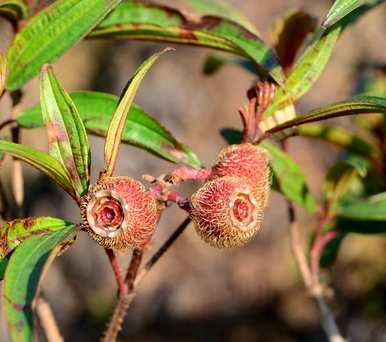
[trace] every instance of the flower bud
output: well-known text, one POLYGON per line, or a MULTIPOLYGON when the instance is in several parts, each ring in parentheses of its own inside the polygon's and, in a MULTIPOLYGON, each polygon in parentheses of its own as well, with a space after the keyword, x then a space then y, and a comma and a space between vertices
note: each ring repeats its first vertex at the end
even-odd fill
POLYGON ((255 191, 253 186, 245 177, 225 176, 226 177, 217 178, 204 184, 191 198, 192 206, 191 217, 195 225, 196 230, 203 240, 216 247, 235 247, 243 245, 251 239, 260 230, 262 221, 265 204, 265 199, 262 195, 255 191))
POLYGON ((249 143, 244 143, 237 145, 231 145, 225 148, 221 151, 215 164, 213 165, 210 179, 214 179, 225 176, 233 176, 244 177, 248 179, 259 194, 259 197, 264 197, 264 207, 267 204, 269 192, 270 172, 268 154, 266 150, 262 148, 249 143))
POLYGON ((158 218, 158 212, 156 200, 150 194, 143 186, 143 185, 135 180, 128 177, 111 177, 98 184, 93 188, 89 192, 82 200, 81 207, 82 220, 83 228, 87 230, 91 237, 103 247, 121 249, 139 246, 149 241, 155 229, 158 218))

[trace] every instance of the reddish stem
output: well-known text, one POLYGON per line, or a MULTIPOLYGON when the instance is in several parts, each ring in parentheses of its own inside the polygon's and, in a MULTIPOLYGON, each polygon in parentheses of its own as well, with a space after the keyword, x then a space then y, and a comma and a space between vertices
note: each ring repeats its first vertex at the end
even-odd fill
POLYGON ((182 209, 188 212, 191 212, 191 203, 189 199, 182 196, 178 193, 172 191, 167 194, 167 200, 175 203, 182 209))
POLYGON ((107 255, 109 259, 112 269, 114 273, 118 288, 118 292, 120 297, 126 296, 128 292, 128 288, 126 283, 122 275, 122 273, 115 254, 113 250, 111 249, 105 249, 107 255))
POLYGON ((338 234, 336 231, 330 231, 323 235, 318 236, 314 241, 311 251, 310 255, 311 261, 311 266, 313 277, 318 277, 320 269, 320 266, 319 266, 321 254, 323 250, 327 243, 334 239, 338 234))
POLYGON ((199 169, 199 170, 186 167, 187 166, 183 166, 173 170, 170 174, 170 176, 177 178, 180 180, 205 180, 210 176, 211 172, 210 170, 204 169, 199 169))

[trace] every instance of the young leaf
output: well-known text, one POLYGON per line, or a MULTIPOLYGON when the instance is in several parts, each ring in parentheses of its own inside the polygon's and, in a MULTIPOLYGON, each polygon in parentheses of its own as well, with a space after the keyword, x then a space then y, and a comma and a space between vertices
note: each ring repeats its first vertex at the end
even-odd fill
POLYGON ((1 243, 0 250, 0 259, 2 259, 15 249, 21 242, 32 236, 42 235, 61 230, 68 224, 67 222, 57 218, 49 217, 29 217, 31 218, 17 219, 4 224, 0 228, 0 239, 1 243))
POLYGON ((285 197, 311 212, 315 212, 316 208, 316 201, 307 186, 305 176, 302 170, 294 160, 292 159, 285 153, 278 148, 264 140, 260 145, 267 150, 270 156, 270 163, 274 176, 274 185, 277 191, 281 192, 285 197))
POLYGON ((292 10, 284 16, 280 17, 275 21, 270 30, 275 50, 279 58, 281 65, 286 73, 292 68, 295 58, 300 48, 303 44, 308 34, 314 31, 317 24, 317 20, 309 14, 301 10, 292 10))
POLYGON ((129 111, 137 91, 141 82, 148 71, 158 58, 164 53, 171 50, 169 48, 155 54, 149 58, 138 68, 133 76, 128 83, 125 91, 112 118, 107 132, 105 144, 105 161, 104 176, 109 177, 113 174, 124 129, 129 111))
POLYGON ((370 164, 364 159, 360 157, 356 156, 351 156, 344 160, 339 160, 336 164, 332 166, 328 172, 326 179, 324 183, 324 192, 326 199, 332 203, 334 203, 343 196, 347 194, 352 183, 358 176, 365 177, 369 168, 370 168, 370 164))
POLYGON ((264 114, 264 118, 268 118, 289 105, 295 102, 305 94, 309 90, 319 77, 327 64, 332 54, 333 49, 340 35, 348 25, 353 23, 358 17, 374 6, 366 6, 357 9, 326 30, 321 29, 316 31, 313 38, 292 69, 285 82, 284 87, 277 90, 271 104, 264 114))
POLYGON ((121 4, 104 19, 100 25, 92 31, 89 37, 94 38, 107 38, 130 39, 161 41, 207 47, 233 53, 253 60, 256 64, 261 75, 269 75, 279 84, 283 84, 284 76, 277 58, 273 50, 256 35, 234 22, 224 18, 215 16, 205 16, 192 21, 176 9, 150 3, 144 4, 131 1, 121 4))
POLYGON ((367 158, 375 160, 380 158, 381 153, 380 149, 376 146, 369 143, 360 137, 342 128, 335 127, 331 126, 327 126, 319 123, 309 123, 298 127, 298 134, 305 137, 319 139, 326 142, 336 145, 349 152, 357 154, 367 158))
POLYGON ((337 215, 337 227, 344 232, 352 232, 366 234, 371 234, 386 233, 386 193, 381 193, 363 200, 357 200, 342 204, 337 215))
POLYGON ((74 237, 75 233, 75 225, 66 225, 54 232, 39 236, 33 236, 24 241, 14 252, 9 261, 5 274, 2 300, 4 310, 8 325, 10 337, 14 341, 32 341, 34 338, 34 333, 33 302, 39 290, 39 285, 44 272, 57 254, 60 252, 61 245, 71 241, 74 237))
POLYGON ((52 62, 68 49, 74 45, 79 41, 113 8, 121 1, 119 0, 59 0, 40 12, 29 21, 24 28, 19 31, 12 43, 7 55, 9 73, 7 79, 7 89, 11 91, 18 89, 27 81, 38 73, 43 64, 52 62))
POLYGON ((382 2, 384 0, 336 0, 331 8, 322 24, 323 27, 327 29, 329 27, 333 25, 341 19, 353 11, 361 6, 366 5, 373 6, 382 2))
POLYGON ((386 98, 367 96, 354 96, 352 99, 328 105, 311 111, 301 115, 294 119, 287 121, 268 130, 267 133, 271 134, 282 131, 286 129, 312 122, 319 121, 342 116, 372 113, 386 113, 386 98))
POLYGON ((28 6, 25 0, 0 0, 0 15, 3 15, 9 18, 14 21, 16 21, 20 19, 23 19, 27 17, 29 12, 28 6))
POLYGON ((49 155, 40 151, 23 145, 10 142, 2 140, 0 140, 0 152, 8 153, 14 157, 22 160, 34 167, 42 172, 54 181, 60 186, 71 196, 76 199, 75 191, 73 187, 68 173, 63 167, 56 159, 49 155))
MULTIPOLYGON (((142 148, 158 156, 175 163, 183 163, 196 168, 200 168, 203 164, 190 148, 176 140, 170 132, 166 129, 155 119, 145 112, 137 105, 133 104, 129 112, 122 137, 122 142, 142 148)), ((72 92, 70 96, 78 110, 88 132, 94 134, 105 137, 106 135, 111 118, 118 105, 118 97, 109 94, 97 92, 72 92)), ((44 126, 40 106, 35 106, 19 114, 16 120, 19 126, 23 128, 35 128, 44 126)))
POLYGON ((202 16, 217 16, 225 18, 233 21, 243 26, 251 32, 257 34, 256 28, 239 10, 229 5, 226 1, 214 0, 206 1, 208 0, 183 0, 188 4, 202 16))
POLYGON ((41 103, 43 117, 45 121, 47 129, 50 154, 58 160, 67 170, 70 175, 73 186, 80 198, 88 191, 90 174, 90 149, 86 130, 76 107, 70 97, 62 87, 56 78, 50 66, 45 66, 42 70, 40 83, 41 103))

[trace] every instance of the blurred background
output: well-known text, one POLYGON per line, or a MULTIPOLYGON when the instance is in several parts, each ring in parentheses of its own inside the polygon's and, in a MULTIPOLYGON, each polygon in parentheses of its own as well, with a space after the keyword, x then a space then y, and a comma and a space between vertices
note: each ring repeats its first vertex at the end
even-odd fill
MULTIPOLYGON (((191 226, 152 270, 141 284, 126 320, 119 341, 326 341, 320 326, 318 308, 307 295, 289 249, 286 205, 280 195, 272 192, 263 230, 254 241, 242 248, 229 250, 214 249, 202 242, 191 226)), ((181 141, 189 145, 209 166, 225 143, 217 132, 222 127, 240 127, 237 110, 246 101, 245 92, 255 78, 235 65, 226 65, 212 77, 203 75, 202 70, 209 51, 204 49, 176 46, 176 51, 161 57, 142 83, 136 102, 160 121, 181 141)), ((94 341, 98 339, 114 306, 116 295, 115 281, 103 249, 99 247, 85 233, 81 233, 73 247, 53 264, 43 285, 44 294, 51 304, 66 341, 94 341)), ((353 234, 345 240, 336 263, 326 275, 335 291, 330 301, 340 327, 351 342, 369 341, 386 342, 386 239, 382 236, 357 236, 353 234)), ((365 16, 343 34, 323 75, 298 106, 300 112, 348 97, 356 88, 360 66, 364 63, 386 63, 386 7, 381 6, 365 16)), ((86 41, 69 50, 53 67, 66 90, 96 90, 119 94, 137 66, 147 57, 166 45, 128 41, 86 41)), ((73 221, 79 221, 79 212, 72 200, 55 185, 26 165, 25 180, 26 210, 29 215, 53 215, 73 221)), ((269 26, 275 18, 293 8, 302 8, 319 18, 325 15, 332 2, 324 0, 305 1, 295 0, 234 0, 229 2, 238 7, 254 23, 265 40, 269 41, 269 26)), ((300 138, 292 138, 289 145, 291 154, 303 167, 312 190, 318 197, 326 169, 333 163, 339 152, 333 146, 300 138)), ((123 146, 116 175, 127 175, 140 179, 143 174, 159 175, 169 170, 172 165, 134 147, 123 146)), ((185 214, 172 206, 163 216, 146 257, 157 249, 183 219, 185 214)), ((23 143, 45 150, 47 145, 45 129, 23 131, 23 143)), ((91 137, 94 180, 102 166, 103 139, 91 137)), ((38 84, 35 78, 26 87, 22 108, 36 104, 39 98, 38 84)), ((304 211, 298 210, 304 241, 315 223, 304 211)), ((10 178, 9 162, 1 170, 6 186, 10 178)), ((199 183, 188 183, 183 188, 187 195, 197 188, 199 183)), ((130 252, 118 255, 124 268, 130 258, 130 252)), ((4 98, 0 104, 1 113, 9 110, 9 99, 4 98)), ((5 325, 2 319, 0 341, 7 341, 5 325)), ((350 119, 339 119, 336 123, 350 128, 350 119)), ((171 5, 176 1, 164 1, 171 5)))

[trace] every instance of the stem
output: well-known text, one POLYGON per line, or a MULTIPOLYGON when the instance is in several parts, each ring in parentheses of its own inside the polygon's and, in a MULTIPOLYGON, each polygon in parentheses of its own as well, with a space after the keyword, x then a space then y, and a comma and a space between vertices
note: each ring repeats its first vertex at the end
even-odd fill
POLYGON ((122 323, 131 304, 135 297, 135 290, 140 282, 151 269, 166 252, 184 231, 192 220, 188 216, 177 228, 168 239, 150 259, 146 263, 140 272, 139 268, 143 255, 143 249, 134 249, 132 258, 125 278, 128 291, 125 295, 120 297, 114 311, 112 318, 111 318, 106 331, 102 340, 102 342, 109 342, 116 341, 118 333, 122 328, 122 323))
MULTIPOLYGON (((24 180, 21 161, 15 158, 12 158, 13 161, 12 168, 13 166, 11 183, 15 206, 14 211, 14 216, 18 217, 23 216, 22 210, 22 206, 24 198, 24 180)), ((13 108, 12 113, 12 119, 15 119, 19 110, 19 105, 22 99, 23 93, 19 90, 11 93, 12 103, 13 108)), ((20 128, 17 126, 11 129, 12 142, 19 143, 20 137, 20 128)))
POLYGON ((39 317, 41 325, 43 329, 48 342, 60 342, 64 341, 64 340, 60 332, 55 319, 51 308, 48 303, 44 298, 40 297, 37 302, 36 311, 39 317))
POLYGON ((294 207, 291 202, 288 202, 288 214, 290 222, 289 228, 290 242, 291 249, 294 256, 299 269, 302 276, 302 278, 307 289, 312 289, 313 285, 312 275, 308 265, 308 263, 304 253, 300 239, 300 234, 298 225, 295 219, 294 207))
POLYGON ((116 306, 107 328, 102 339, 102 342, 107 342, 116 341, 118 334, 122 330, 122 325, 128 309, 135 296, 133 292, 134 288, 134 281, 137 275, 139 267, 141 263, 143 255, 143 249, 135 248, 129 265, 124 284, 125 288, 125 292, 121 292, 116 306))
MULTIPOLYGON (((341 335, 334 319, 333 314, 329 308, 323 296, 323 288, 319 281, 319 277, 313 275, 305 255, 300 239, 300 234, 298 225, 296 219, 293 203, 287 200, 288 210, 290 243, 292 251, 306 287, 317 303, 321 313, 321 324, 328 338, 329 342, 345 342, 345 339, 341 335)), ((288 147, 285 140, 282 144, 282 148, 286 153, 288 147)))
POLYGON ((121 270, 114 252, 112 249, 105 249, 105 251, 109 259, 117 284, 118 288, 118 292, 120 296, 123 295, 127 294, 127 287, 125 282, 122 276, 121 270))
POLYGON ((321 293, 319 294, 315 294, 314 297, 319 307, 321 314, 321 323, 328 337, 329 342, 346 342, 346 340, 342 337, 334 319, 332 313, 324 299, 321 293))
POLYGON ((137 276, 134 283, 134 289, 145 276, 159 260, 173 244, 185 230, 187 228, 191 221, 190 217, 187 217, 177 228, 168 239, 158 250, 145 264, 137 276))

